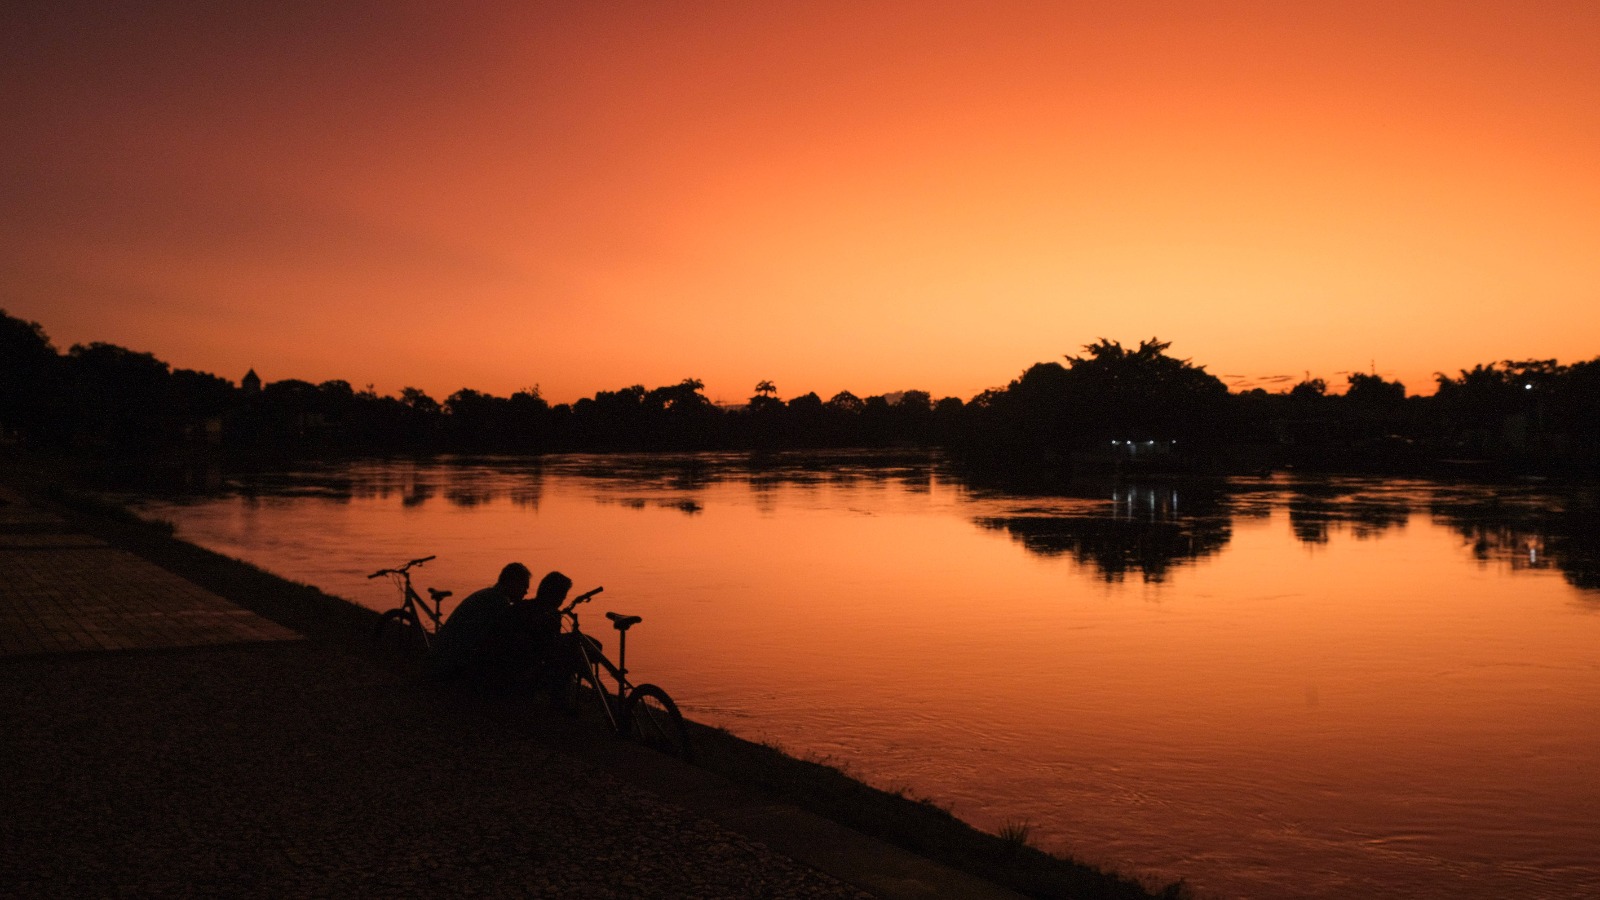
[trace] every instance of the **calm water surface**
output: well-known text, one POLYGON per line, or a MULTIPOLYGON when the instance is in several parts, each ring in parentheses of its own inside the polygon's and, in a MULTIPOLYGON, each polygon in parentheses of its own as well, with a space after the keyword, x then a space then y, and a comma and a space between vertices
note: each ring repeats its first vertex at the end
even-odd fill
POLYGON ((605 585, 596 607, 644 616, 628 652, 637 674, 667 686, 689 717, 839 765, 868 782, 932 799, 985 830, 1028 822, 1034 843, 1158 882, 1180 879, 1222 897, 1600 898, 1600 553, 1592 496, 1528 486, 1488 488, 1394 480, 1266 478, 1195 485, 1087 486, 1049 497, 970 487, 928 457, 792 456, 754 466, 742 455, 357 462, 226 481, 221 492, 199 498, 141 497, 143 512, 175 521, 181 536, 378 609, 392 605, 392 586, 364 575, 414 557, 437 553, 417 583, 466 593, 489 583, 509 559, 568 573, 579 589, 605 585))

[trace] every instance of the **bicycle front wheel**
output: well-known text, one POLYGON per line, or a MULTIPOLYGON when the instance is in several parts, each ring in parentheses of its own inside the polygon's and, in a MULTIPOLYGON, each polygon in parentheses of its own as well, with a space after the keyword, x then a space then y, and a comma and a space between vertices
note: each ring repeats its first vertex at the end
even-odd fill
POLYGON ((665 753, 687 760, 691 758, 691 750, 684 719, 669 695, 661 688, 652 684, 644 684, 636 687, 630 692, 623 708, 623 731, 630 739, 665 753))

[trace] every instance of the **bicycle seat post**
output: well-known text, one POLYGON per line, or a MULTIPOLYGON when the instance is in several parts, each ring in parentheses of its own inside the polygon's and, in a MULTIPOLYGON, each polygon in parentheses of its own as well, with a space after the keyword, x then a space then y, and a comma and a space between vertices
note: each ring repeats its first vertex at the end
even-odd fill
POLYGON ((627 633, 626 629, 619 629, 618 670, 619 676, 625 676, 627 671, 625 666, 626 652, 626 637, 627 633))

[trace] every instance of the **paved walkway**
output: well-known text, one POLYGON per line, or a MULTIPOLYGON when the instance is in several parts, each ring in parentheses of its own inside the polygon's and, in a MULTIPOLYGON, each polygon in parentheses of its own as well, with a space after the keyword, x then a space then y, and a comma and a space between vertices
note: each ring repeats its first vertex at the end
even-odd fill
POLYGON ((297 633, 240 608, 144 560, 87 535, 73 533, 60 516, 28 503, 15 491, 0 484, 0 656, 66 652, 171 648, 302 639, 297 633))
POLYGON ((375 664, 276 625, 143 560, 71 529, 70 522, 0 486, 0 758, 8 764, 0 803, 0 882, 11 896, 303 896, 768 897, 1004 897, 1013 895, 791 808, 766 803, 709 774, 570 722, 428 688, 375 664))

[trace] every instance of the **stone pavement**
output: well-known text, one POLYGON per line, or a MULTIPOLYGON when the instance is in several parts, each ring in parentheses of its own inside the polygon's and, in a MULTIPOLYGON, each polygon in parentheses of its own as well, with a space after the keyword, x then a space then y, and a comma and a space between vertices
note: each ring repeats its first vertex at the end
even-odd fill
POLYGON ((368 660, 278 626, 131 554, 75 531, 61 516, 0 487, 0 757, 8 766, 0 808, 0 892, 16 897, 155 896, 341 897, 346 896, 720 897, 1006 897, 1009 893, 794 809, 765 802, 716 777, 572 722, 428 687, 368 660))
POLYGON ((301 639, 297 633, 240 608, 140 558, 87 535, 73 533, 60 516, 26 502, 15 490, 0 484, 0 657, 42 653, 169 648, 301 639))

